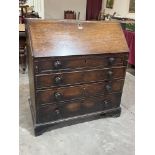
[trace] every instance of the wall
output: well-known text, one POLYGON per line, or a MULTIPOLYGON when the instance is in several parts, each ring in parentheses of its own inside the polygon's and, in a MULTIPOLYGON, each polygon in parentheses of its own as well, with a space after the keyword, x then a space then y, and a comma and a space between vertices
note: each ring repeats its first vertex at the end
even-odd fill
POLYGON ((77 12, 80 12, 80 20, 85 20, 86 14, 86 0, 44 0, 44 17, 47 19, 64 19, 64 10, 73 10, 77 12))
MULTIPOLYGON (((64 17, 64 10, 69 10, 67 9, 73 10, 77 12, 81 11, 80 12, 80 18, 81 20, 85 20, 86 14, 86 1, 88 0, 28 0, 28 2, 30 5, 34 5, 34 10, 39 13, 40 17, 48 19, 63 19, 64 17)), ((110 9, 106 8, 106 0, 103 0, 102 5, 102 10, 105 9, 105 12, 111 14, 112 14, 115 12, 119 15, 123 17, 134 18, 135 18, 135 14, 133 13, 129 13, 129 6, 130 0, 114 0, 114 4, 113 9, 110 9)))
POLYGON ((33 0, 27 0, 27 4, 30 4, 28 5, 33 6, 33 0))
POLYGON ((103 0, 102 6, 102 10, 105 9, 105 12, 111 14, 111 15, 115 12, 122 17, 135 18, 135 14, 133 13, 129 13, 129 6, 130 0, 114 0, 114 2, 113 9, 106 8, 106 1, 108 0, 103 0))

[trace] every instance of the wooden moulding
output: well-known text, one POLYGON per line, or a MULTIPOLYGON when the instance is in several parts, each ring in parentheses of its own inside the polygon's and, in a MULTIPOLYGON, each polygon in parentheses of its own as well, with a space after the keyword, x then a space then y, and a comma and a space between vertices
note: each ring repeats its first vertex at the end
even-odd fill
POLYGON ((114 117, 112 118, 119 117, 121 113, 121 107, 119 107, 111 109, 98 112, 96 112, 92 113, 79 116, 69 118, 65 119, 61 119, 54 122, 53 121, 51 122, 36 124, 35 121, 34 112, 33 108, 31 104, 31 99, 27 100, 29 101, 30 108, 32 116, 33 123, 34 127, 34 132, 35 136, 38 136, 44 133, 44 132, 59 128, 76 124, 94 120, 108 117, 114 117))

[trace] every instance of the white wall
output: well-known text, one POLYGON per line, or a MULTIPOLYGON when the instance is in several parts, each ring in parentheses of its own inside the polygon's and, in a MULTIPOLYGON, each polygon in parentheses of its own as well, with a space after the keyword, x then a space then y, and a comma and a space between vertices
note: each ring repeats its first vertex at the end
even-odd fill
POLYGON ((113 9, 106 8, 106 1, 108 0, 103 0, 102 6, 102 10, 105 9, 105 12, 111 14, 111 15, 115 12, 122 17, 126 17, 133 18, 135 17, 135 14, 133 13, 129 13, 129 6, 130 0, 114 0, 114 2, 113 9))
POLYGON ((85 20, 86 16, 86 0, 44 0, 44 17, 47 19, 64 19, 64 10, 73 10, 77 12, 80 12, 80 20, 85 20))

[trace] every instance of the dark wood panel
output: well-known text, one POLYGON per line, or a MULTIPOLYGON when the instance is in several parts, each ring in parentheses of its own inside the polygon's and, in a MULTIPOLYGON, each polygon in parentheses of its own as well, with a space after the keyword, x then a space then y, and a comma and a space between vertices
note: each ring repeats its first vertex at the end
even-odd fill
POLYGON ((30 107, 31 107, 35 133, 37 135, 50 126, 60 125, 71 122, 74 123, 79 120, 100 118, 101 114, 112 116, 120 116, 120 106, 121 98, 125 76, 125 74, 128 58, 128 49, 126 41, 120 25, 118 23, 110 22, 81 22, 83 29, 78 29, 77 21, 61 21, 39 20, 27 20, 26 29, 28 50, 28 54, 30 93, 31 102, 30 107))
POLYGON ((33 110, 34 114, 33 115, 34 123, 36 123, 36 110, 37 112, 36 107, 36 99, 35 97, 36 93, 35 95, 36 90, 34 89, 36 89, 35 84, 34 67, 33 58, 31 54, 31 50, 29 45, 29 41, 27 38, 27 50, 28 50, 27 54, 28 54, 27 56, 28 60, 27 58, 28 62, 27 60, 28 66, 28 71, 29 85, 30 91, 31 105, 32 106, 34 111, 33 110))
POLYGON ((40 107, 38 113, 38 123, 48 122, 51 121, 55 121, 61 119, 78 116, 78 115, 82 115, 92 113, 98 111, 102 111, 110 109, 120 107, 121 95, 120 93, 116 93, 112 95, 100 96, 96 98, 88 97, 90 98, 65 102, 60 104, 59 102, 56 106, 56 104, 52 104, 46 105, 40 107))
POLYGON ((31 30, 31 39, 34 57, 66 56, 94 54, 113 53, 122 53, 127 52, 129 51, 120 23, 116 22, 104 22, 82 21, 81 23, 83 27, 83 29, 78 29, 78 25, 77 21, 61 21, 55 20, 57 21, 43 20, 29 20, 29 27, 31 30))
POLYGON ((37 122, 44 122, 51 121, 55 121, 61 118, 59 111, 59 109, 57 105, 55 104, 53 104, 49 106, 42 106, 37 112, 37 117, 38 115, 37 120, 37 122))
POLYGON ((98 82, 100 83, 87 84, 75 86, 65 87, 60 87, 48 90, 41 91, 37 91, 37 102, 39 105, 44 104, 55 102, 64 101, 80 98, 81 98, 98 95, 103 94, 105 94, 115 92, 121 92, 123 87, 124 81, 125 80, 114 80, 116 81, 106 82, 98 82))
POLYGON ((64 127, 74 125, 79 123, 88 122, 93 120, 106 118, 111 117, 114 119, 115 118, 119 117, 121 114, 121 107, 116 107, 118 108, 114 108, 102 111, 92 113, 83 115, 79 115, 75 117, 70 117, 65 119, 61 119, 56 121, 48 121, 50 122, 36 124, 34 127, 34 132, 35 136, 38 136, 42 134, 47 131, 53 130, 64 127))
POLYGON ((45 88, 47 88, 61 86, 69 85, 78 84, 86 83, 100 81, 110 80, 124 78, 126 69, 125 67, 118 67, 120 68, 102 69, 88 70, 84 71, 66 72, 62 73, 58 73, 48 74, 40 75, 36 76, 36 85, 38 89, 45 88))
POLYGON ((111 55, 109 54, 107 55, 89 56, 85 56, 67 57, 61 57, 49 58, 39 59, 39 58, 35 60, 35 65, 34 63, 35 68, 35 72, 36 74, 43 73, 57 72, 73 70, 96 68, 112 67, 117 66, 122 66, 125 64, 126 67, 126 58, 127 54, 115 54, 111 55))
POLYGON ((112 96, 109 96, 111 95, 96 97, 98 98, 88 98, 85 100, 74 101, 68 102, 65 103, 60 106, 60 110, 63 118, 72 117, 79 115, 93 113, 93 112, 102 111, 106 110, 111 108, 118 107, 120 103, 120 94, 116 94, 112 96))

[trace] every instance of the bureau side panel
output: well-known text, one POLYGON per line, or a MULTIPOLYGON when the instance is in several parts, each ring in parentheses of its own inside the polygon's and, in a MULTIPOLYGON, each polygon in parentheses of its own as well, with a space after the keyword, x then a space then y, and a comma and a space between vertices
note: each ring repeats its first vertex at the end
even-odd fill
POLYGON ((28 69, 29 83, 30 99, 30 106, 33 119, 33 122, 36 123, 36 113, 35 98, 35 89, 34 74, 34 67, 33 63, 34 59, 32 53, 32 51, 31 42, 30 37, 31 39, 30 34, 28 27, 26 27, 26 33, 27 43, 27 47, 28 61, 27 59, 28 63, 28 69))
POLYGON ((35 122, 36 118, 36 114, 35 99, 35 91, 34 80, 33 65, 33 59, 29 54, 28 60, 29 58, 28 62, 29 60, 28 65, 28 69, 29 83, 30 97, 31 104, 32 108, 31 111, 33 114, 32 113, 35 122))

